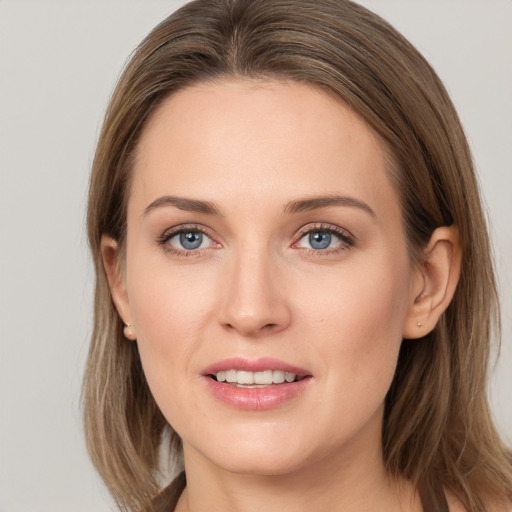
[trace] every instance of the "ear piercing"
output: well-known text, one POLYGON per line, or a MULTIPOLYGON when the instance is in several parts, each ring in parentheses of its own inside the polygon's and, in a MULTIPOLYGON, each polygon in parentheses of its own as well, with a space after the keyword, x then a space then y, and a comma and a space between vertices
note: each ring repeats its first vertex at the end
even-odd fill
POLYGON ((132 324, 130 323, 123 322, 125 327, 124 326, 124 330, 123 330, 125 338, 129 339, 130 340, 135 340, 135 333, 132 324))
POLYGON ((417 326, 420 327, 422 326, 422 323, 421 322, 417 322, 417 326))

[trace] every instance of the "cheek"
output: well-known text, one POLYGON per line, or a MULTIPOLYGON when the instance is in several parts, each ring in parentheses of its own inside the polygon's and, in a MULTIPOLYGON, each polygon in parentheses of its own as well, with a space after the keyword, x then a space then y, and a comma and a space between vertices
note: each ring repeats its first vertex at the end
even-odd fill
POLYGON ((145 375, 151 390, 164 415, 168 416, 169 395, 177 397, 180 393, 188 394, 189 390, 185 388, 185 382, 191 378, 197 378, 192 374, 190 360, 200 344, 200 334, 204 329, 204 324, 208 322, 213 290, 208 288, 209 281, 199 272, 194 273, 171 270, 171 265, 151 263, 140 264, 134 259, 128 283, 128 291, 130 306, 136 329, 138 347, 145 375))
POLYGON ((127 272, 128 280, 127 284, 130 306, 137 330, 137 335, 156 343, 161 342, 166 345, 180 337, 185 337, 189 340, 194 338, 194 333, 199 330, 205 319, 206 312, 210 306, 214 291, 211 269, 204 265, 191 263, 179 264, 173 263, 158 251, 149 250, 141 243, 142 247, 134 246, 128 261, 127 272))
POLYGON ((401 341, 401 335, 407 307, 408 283, 401 274, 384 273, 368 273, 358 278, 358 282, 353 286, 347 286, 345 296, 341 307, 345 310, 345 314, 352 339, 357 340, 357 346, 367 345, 378 349, 383 345, 394 344, 401 341))
POLYGON ((345 339, 348 345, 365 343, 370 343, 377 339, 401 339, 402 328, 408 306, 410 281, 408 258, 389 251, 389 257, 387 254, 361 259, 346 267, 334 268, 327 274, 312 275, 305 283, 303 278, 296 281, 304 284, 292 291, 296 298, 296 307, 301 310, 300 316, 310 316, 310 322, 316 323, 318 328, 331 330, 331 337, 337 334, 345 339))
POLYGON ((316 341, 317 345, 311 349, 322 353, 322 367, 320 373, 326 375, 328 385, 337 388, 339 395, 350 402, 351 398, 359 402, 363 397, 368 404, 377 405, 383 400, 393 378, 402 338, 403 323, 407 312, 409 285, 409 270, 408 261, 405 257, 402 263, 390 259, 387 264, 362 266, 356 271, 343 272, 328 281, 329 285, 326 293, 310 295, 308 310, 303 310, 303 316, 309 316, 309 321, 304 324, 309 333, 308 338, 316 341), (321 340, 318 333, 322 333, 321 340))

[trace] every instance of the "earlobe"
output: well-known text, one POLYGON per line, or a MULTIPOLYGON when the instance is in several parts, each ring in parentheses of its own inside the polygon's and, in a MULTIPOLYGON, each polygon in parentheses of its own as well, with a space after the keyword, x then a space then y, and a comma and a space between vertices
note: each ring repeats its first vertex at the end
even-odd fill
POLYGON ((404 323, 403 338, 412 339, 421 338, 433 330, 441 315, 445 311, 452 299, 456 289, 460 273, 462 255, 458 229, 454 226, 436 228, 424 252, 424 259, 415 271, 416 273, 411 293, 409 309, 404 323))
POLYGON ((127 339, 136 340, 135 330, 133 324, 125 282, 124 278, 121 271, 119 248, 117 241, 107 235, 103 235, 101 242, 101 249, 103 264, 109 285, 113 302, 120 317, 124 324, 124 334, 127 339))

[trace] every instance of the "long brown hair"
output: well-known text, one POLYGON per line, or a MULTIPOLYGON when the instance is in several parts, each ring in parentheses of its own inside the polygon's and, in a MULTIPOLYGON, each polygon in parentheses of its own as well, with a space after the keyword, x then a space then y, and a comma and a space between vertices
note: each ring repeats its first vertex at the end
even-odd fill
MULTIPOLYGON (((157 26, 140 45, 122 75, 107 110, 92 169, 88 215, 88 234, 96 271, 94 326, 83 391, 86 439, 91 458, 121 509, 132 511, 152 510, 155 496, 160 493, 159 451, 164 443, 180 467, 180 441, 155 404, 143 374, 136 344, 125 342, 121 322, 113 305, 101 258, 100 243, 103 233, 114 237, 122 248, 126 231, 126 206, 134 152, 147 120, 171 93, 194 83, 213 81, 223 77, 285 79, 311 84, 334 93, 360 115, 383 140, 389 152, 390 172, 399 194, 411 259, 417 259, 436 227, 455 224, 459 231, 463 254, 461 278, 454 299, 433 331, 419 341, 402 343, 396 374, 386 400, 382 438, 385 464, 390 474, 403 476, 428 493, 440 482, 457 496, 469 512, 486 511, 485 503, 512 500, 512 457, 499 438, 491 421, 486 394, 487 372, 493 326, 499 330, 499 311, 487 230, 469 148, 454 107, 437 75, 417 50, 382 18, 347 0, 196 0, 184 6, 157 26)), ((182 480, 174 490, 175 495, 184 484, 182 480)))

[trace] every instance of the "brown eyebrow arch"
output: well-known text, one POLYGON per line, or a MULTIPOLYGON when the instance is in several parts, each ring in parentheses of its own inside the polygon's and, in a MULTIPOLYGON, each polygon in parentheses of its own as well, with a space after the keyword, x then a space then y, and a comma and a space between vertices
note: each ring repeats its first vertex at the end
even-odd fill
MULTIPOLYGON (((335 195, 328 195, 295 200, 288 203, 284 209, 284 213, 291 214, 297 213, 334 206, 339 206, 356 207, 368 213, 376 219, 376 215, 369 205, 362 201, 352 197, 335 195)), ((145 208, 144 215, 158 208, 166 206, 173 206, 182 210, 196 212, 208 215, 224 216, 213 202, 173 196, 163 196, 156 199, 145 208)))
POLYGON ((358 208, 366 212, 376 219, 376 214, 368 204, 358 199, 349 196, 329 195, 327 196, 320 196, 296 200, 289 203, 285 207, 284 212, 290 214, 302 212, 334 206, 342 206, 358 208))
POLYGON ((156 199, 145 208, 143 214, 145 215, 154 210, 166 206, 173 206, 181 210, 195 212, 210 215, 222 216, 220 210, 216 207, 214 203, 207 201, 171 196, 163 196, 156 199))

